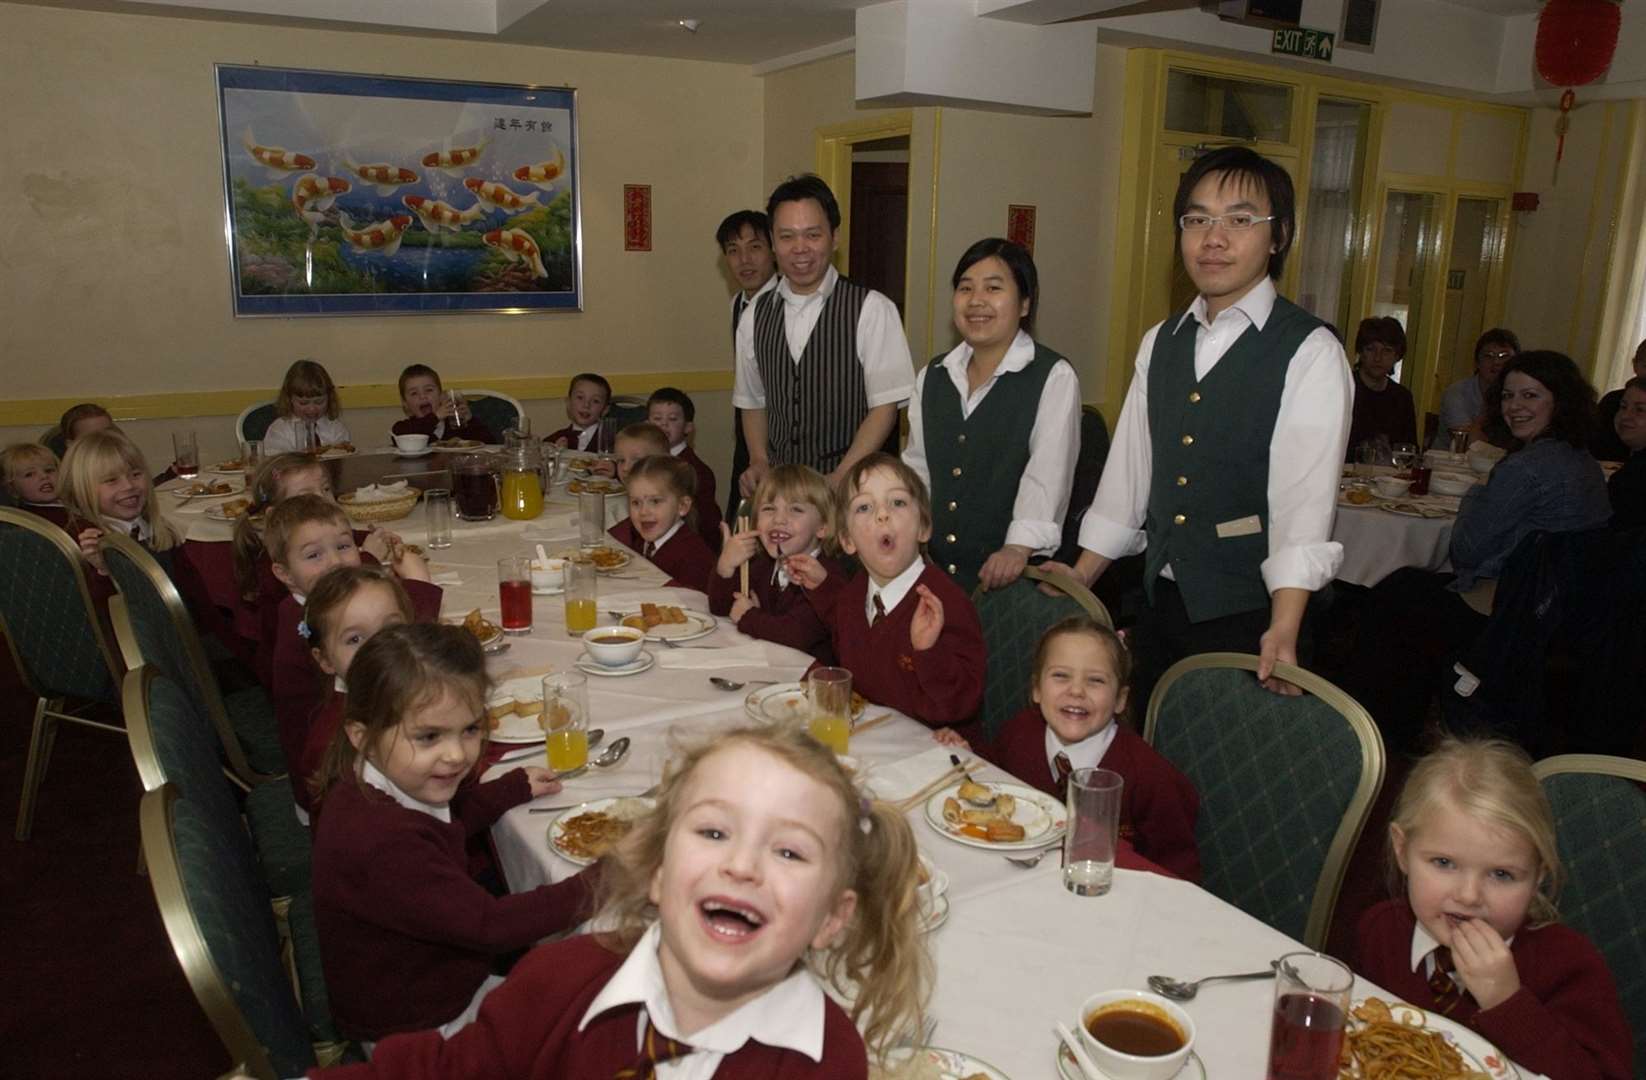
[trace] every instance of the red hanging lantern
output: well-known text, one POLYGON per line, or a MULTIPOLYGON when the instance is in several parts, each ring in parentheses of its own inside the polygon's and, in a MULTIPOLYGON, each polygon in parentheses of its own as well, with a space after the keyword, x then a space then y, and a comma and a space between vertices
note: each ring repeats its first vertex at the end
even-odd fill
POLYGON ((1557 148, 1555 161, 1557 168, 1563 155, 1565 137, 1570 125, 1569 114, 1576 100, 1572 88, 1593 82, 1606 72, 1615 52, 1621 21, 1619 3, 1614 0, 1548 0, 1539 15, 1535 44, 1535 63, 1539 76, 1552 85, 1566 88, 1559 101, 1560 115, 1556 120, 1557 148))

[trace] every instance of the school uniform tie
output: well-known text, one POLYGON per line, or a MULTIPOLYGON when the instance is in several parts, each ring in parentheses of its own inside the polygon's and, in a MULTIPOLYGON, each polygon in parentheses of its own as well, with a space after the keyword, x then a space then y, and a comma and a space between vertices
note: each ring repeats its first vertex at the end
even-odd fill
POLYGON ((651 560, 655 555, 658 546, 653 542, 648 541, 644 543, 642 553, 644 558, 651 560))
POLYGON ((618 1070, 612 1080, 655 1080, 657 1065, 689 1054, 694 1050, 690 1045, 662 1036, 653 1025, 648 1016, 644 1034, 638 1054, 633 1063, 618 1070))
POLYGON ((1054 765, 1056 776, 1056 788, 1060 798, 1066 798, 1068 780, 1073 771, 1071 762, 1066 753, 1060 751, 1054 757, 1054 765))
POLYGON ((879 623, 886 615, 886 610, 881 595, 877 593, 872 599, 872 603, 874 608, 875 613, 870 622, 871 627, 879 623))
POLYGON ((1435 997, 1433 1009, 1443 1015, 1449 1015, 1463 999, 1465 992, 1454 979, 1455 969, 1450 948, 1440 945, 1434 952, 1434 966, 1427 983, 1435 997))

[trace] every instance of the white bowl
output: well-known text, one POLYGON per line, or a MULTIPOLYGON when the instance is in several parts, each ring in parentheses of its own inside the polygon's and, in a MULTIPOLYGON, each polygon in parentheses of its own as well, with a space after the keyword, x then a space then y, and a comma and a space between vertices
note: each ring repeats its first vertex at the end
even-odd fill
POLYGON ((1372 482, 1377 494, 1386 498, 1396 498, 1408 494, 1412 481, 1394 476, 1381 476, 1376 478, 1372 482))
POLYGON ((530 572, 533 589, 538 591, 555 590, 563 588, 565 559, 559 558, 552 558, 546 561, 532 559, 530 572))
POLYGON ((1195 1039, 1195 1025, 1188 1013, 1177 1004, 1157 994, 1134 990, 1112 990, 1092 995, 1083 1003, 1080 1013, 1079 1037, 1088 1054, 1103 1073, 1114 1080, 1166 1080, 1177 1075, 1192 1052, 1195 1039), (1183 1044, 1175 1052, 1157 1056, 1141 1056, 1114 1049, 1094 1037, 1086 1024, 1094 1014, 1121 1002, 1136 1002, 1139 1011, 1167 1019, 1183 1035, 1183 1044))
POLYGON ((416 453, 426 449, 430 441, 430 436, 421 434, 394 434, 393 439, 397 447, 403 451, 416 453))
POLYGON ((923 916, 929 915, 935 909, 938 899, 945 894, 949 885, 948 875, 942 870, 936 867, 926 855, 920 853, 918 857, 925 881, 917 887, 917 903, 923 916))
POLYGON ((1429 487, 1430 493, 1451 496, 1460 496, 1468 492, 1475 485, 1474 477, 1456 473, 1436 472, 1431 475, 1429 487))
POLYGON ((641 653, 645 637, 645 633, 637 628, 619 625, 597 627, 582 634, 582 640, 589 655, 599 665, 609 667, 619 667, 634 662, 641 653), (620 642, 611 639, 622 638, 620 642))

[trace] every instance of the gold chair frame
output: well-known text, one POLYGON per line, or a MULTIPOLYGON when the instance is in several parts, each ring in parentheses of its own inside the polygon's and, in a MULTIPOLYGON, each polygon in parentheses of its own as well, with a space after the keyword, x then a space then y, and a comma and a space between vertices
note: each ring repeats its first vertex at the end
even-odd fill
POLYGON ((1068 573, 1056 570, 1047 570, 1037 566, 1026 566, 1023 576, 1032 581, 1050 586, 1075 600, 1094 621, 1107 628, 1113 629, 1113 621, 1105 605, 1089 589, 1068 573))
MULTIPOLYGON (((105 533, 99 544, 99 551, 112 547, 140 568, 161 597, 173 626, 183 643, 196 680, 203 689, 208 716, 223 748, 230 776, 246 789, 277 779, 276 775, 259 773, 250 766, 231 723, 216 679, 207 660, 194 621, 170 577, 147 550, 125 535, 110 531, 105 533)), ((125 604, 111 604, 110 611, 116 637, 127 667, 134 671, 148 663, 143 656, 125 604)), ((154 787, 145 779, 145 789, 154 787)), ((138 744, 132 742, 134 755, 138 744)))
MULTIPOLYGON (((48 698, 37 684, 18 650, 4 615, 0 613, 0 633, 5 637, 12 661, 26 688, 36 699, 29 749, 25 765, 15 837, 19 842, 28 840, 32 830, 32 818, 39 789, 44 777, 54 745, 57 721, 64 721, 124 736, 125 728, 64 711, 66 698, 48 698)), ((79 548, 63 529, 29 512, 0 507, 0 523, 26 529, 49 540, 71 565, 79 590, 85 615, 114 684, 118 687, 121 677, 120 665, 105 633, 87 584, 84 564, 79 548)))
POLYGON ((1554 775, 1577 773, 1597 774, 1610 776, 1646 785, 1646 761, 1615 756, 1579 753, 1554 756, 1537 761, 1533 766, 1534 775, 1540 782, 1554 775))
MULTIPOLYGON (((1350 695, 1326 679, 1295 665, 1277 662, 1273 673, 1329 705, 1345 719, 1361 745, 1362 763, 1359 779, 1330 845, 1317 881, 1301 942, 1312 950, 1324 949, 1350 857, 1363 832, 1384 781, 1387 764, 1381 735, 1367 710, 1350 695)), ((1256 672, 1261 661, 1256 655, 1224 652, 1195 655, 1173 664, 1159 680, 1149 703, 1143 738, 1153 747, 1160 705, 1172 684, 1192 671, 1213 668, 1230 668, 1256 672)))

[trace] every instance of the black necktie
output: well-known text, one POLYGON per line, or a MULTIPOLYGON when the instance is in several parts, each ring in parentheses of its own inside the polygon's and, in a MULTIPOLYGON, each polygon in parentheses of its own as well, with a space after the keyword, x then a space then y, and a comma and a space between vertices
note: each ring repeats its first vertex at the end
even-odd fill
POLYGON ((612 1080, 654 1080, 658 1064, 690 1054, 693 1050, 690 1045, 667 1038, 659 1034, 648 1017, 642 1042, 636 1058, 632 1064, 617 1070, 612 1080))
POLYGON ((872 599, 872 601, 875 613, 870 622, 871 627, 879 623, 886 615, 885 607, 881 595, 877 594, 872 599))

